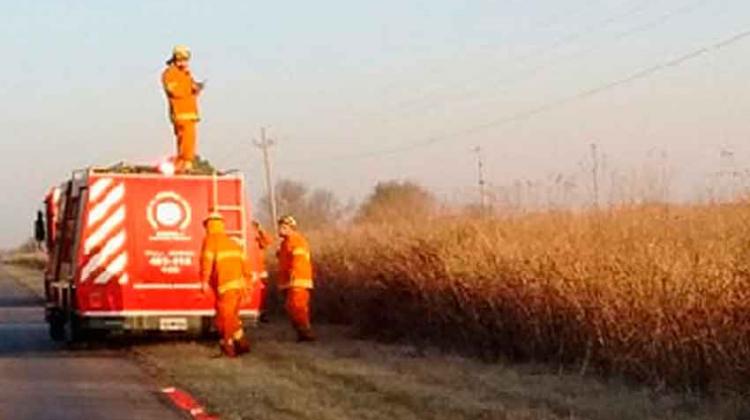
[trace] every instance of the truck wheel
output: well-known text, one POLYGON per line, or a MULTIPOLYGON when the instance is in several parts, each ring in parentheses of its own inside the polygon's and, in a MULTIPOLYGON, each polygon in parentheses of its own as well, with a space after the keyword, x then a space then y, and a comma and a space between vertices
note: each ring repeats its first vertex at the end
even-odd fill
POLYGON ((82 327, 81 323, 77 316, 73 315, 71 318, 69 325, 69 341, 73 343, 79 343, 88 340, 88 331, 82 327))
POLYGON ((63 315, 59 313, 51 313, 49 320, 49 333, 50 337, 53 341, 60 342, 65 341, 66 334, 65 327, 65 320, 63 315))

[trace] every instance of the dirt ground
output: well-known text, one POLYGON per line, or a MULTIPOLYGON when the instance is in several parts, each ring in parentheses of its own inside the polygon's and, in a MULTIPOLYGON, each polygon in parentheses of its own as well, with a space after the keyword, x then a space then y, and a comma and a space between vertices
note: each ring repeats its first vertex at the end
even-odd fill
MULTIPOLYGON (((133 356, 164 386, 175 385, 187 389, 223 419, 584 419, 730 419, 747 418, 741 400, 733 398, 715 402, 684 394, 657 393, 647 389, 627 386, 617 381, 604 381, 571 373, 557 372, 548 367, 490 364, 404 344, 383 344, 357 338, 346 327, 317 325, 320 342, 299 344, 294 341, 294 334, 283 318, 278 317, 253 331, 254 348, 252 353, 236 360, 218 358, 218 348, 211 342, 163 342, 134 344, 130 348, 133 356)), ((9 271, 37 291, 42 290, 35 284, 40 275, 32 270, 10 267, 9 271)))

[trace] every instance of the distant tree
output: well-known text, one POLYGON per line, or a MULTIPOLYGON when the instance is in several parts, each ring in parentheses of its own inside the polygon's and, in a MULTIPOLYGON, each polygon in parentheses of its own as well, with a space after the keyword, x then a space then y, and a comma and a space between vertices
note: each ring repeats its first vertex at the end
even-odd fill
MULTIPOLYGON (((323 189, 310 190, 305 184, 294 180, 280 179, 275 186, 278 216, 289 214, 293 215, 304 229, 319 229, 328 227, 336 224, 342 215, 344 210, 342 205, 333 192, 323 189)), ((266 194, 261 200, 261 218, 264 224, 272 224, 271 217, 269 213, 269 198, 266 194)))
POLYGON ((278 181, 275 188, 277 203, 277 207, 280 214, 292 214, 299 218, 307 211, 307 197, 309 193, 308 187, 297 181, 283 179, 278 181))
POLYGON ((435 212, 437 205, 435 197, 423 187, 410 181, 386 181, 377 184, 372 194, 362 203, 354 220, 361 223, 378 223, 394 221, 408 221, 428 218, 435 212))

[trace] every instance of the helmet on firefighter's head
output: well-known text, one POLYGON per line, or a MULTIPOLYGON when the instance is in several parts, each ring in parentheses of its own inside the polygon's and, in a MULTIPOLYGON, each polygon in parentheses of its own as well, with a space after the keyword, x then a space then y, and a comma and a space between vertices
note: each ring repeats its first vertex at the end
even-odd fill
POLYGON ((285 225, 294 228, 298 227, 297 226, 297 222, 295 218, 293 216, 289 215, 284 215, 278 220, 278 224, 281 225, 285 225))
POLYGON ((220 212, 212 211, 203 221, 203 225, 206 226, 212 221, 221 222, 223 223, 224 219, 220 212))
POLYGON ((178 45, 173 48, 172 55, 172 59, 176 60, 180 59, 189 60, 191 57, 191 53, 190 48, 184 45, 178 45))

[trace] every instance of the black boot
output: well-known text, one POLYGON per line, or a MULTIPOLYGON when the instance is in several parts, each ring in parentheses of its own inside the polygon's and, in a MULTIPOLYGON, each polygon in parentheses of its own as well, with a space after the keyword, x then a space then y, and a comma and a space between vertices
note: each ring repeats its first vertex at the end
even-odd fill
POLYGON ((251 345, 247 337, 243 337, 239 339, 234 341, 234 349, 235 351, 237 356, 247 353, 249 353, 251 349, 251 345))

